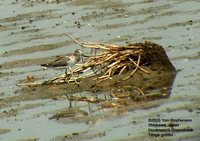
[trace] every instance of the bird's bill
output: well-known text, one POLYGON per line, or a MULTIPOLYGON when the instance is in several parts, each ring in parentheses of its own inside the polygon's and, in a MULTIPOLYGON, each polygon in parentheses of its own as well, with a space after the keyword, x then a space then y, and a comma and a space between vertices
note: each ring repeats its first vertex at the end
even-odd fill
POLYGON ((82 55, 83 55, 82 51, 81 51, 77 49, 77 52, 81 54, 82 55))

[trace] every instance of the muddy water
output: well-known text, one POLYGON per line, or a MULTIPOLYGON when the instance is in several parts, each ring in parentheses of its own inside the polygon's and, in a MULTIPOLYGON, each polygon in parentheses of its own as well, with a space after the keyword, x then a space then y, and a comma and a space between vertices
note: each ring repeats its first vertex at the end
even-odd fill
MULTIPOLYGON (((47 1, 38 0, 32 1, 20 0, 16 1, 12 0, 1 0, 0 5, 0 103, 0 140, 4 141, 27 140, 59 140, 133 140, 155 140, 160 138, 153 138, 148 135, 148 118, 161 118, 192 119, 192 122, 181 124, 179 128, 188 127, 193 128, 193 132, 183 132, 174 134, 172 137, 163 137, 167 140, 199 140, 200 126, 199 122, 200 112, 199 96, 200 90, 200 44, 199 40, 200 28, 200 2, 197 0, 185 1, 187 0, 165 0, 161 1, 153 0, 128 0, 108 1, 104 0, 100 1, 94 0, 71 0, 47 1), (79 47, 66 37, 65 33, 77 38, 80 42, 93 41, 104 42, 121 45, 131 42, 140 42, 147 40, 155 42, 162 45, 178 72, 171 93, 170 98, 147 102, 134 103, 126 107, 110 109, 99 109, 98 105, 84 102, 74 102, 70 103, 67 99, 66 95, 62 95, 56 87, 48 88, 44 93, 35 93, 33 88, 31 92, 21 93, 22 88, 16 86, 16 84, 27 81, 26 79, 27 75, 32 75, 36 81, 41 81, 63 73, 62 71, 48 70, 44 70, 38 65, 66 52, 72 52, 79 47), (65 117, 58 120, 60 116, 65 117)), ((79 93, 76 95, 89 95, 86 93, 79 93)))

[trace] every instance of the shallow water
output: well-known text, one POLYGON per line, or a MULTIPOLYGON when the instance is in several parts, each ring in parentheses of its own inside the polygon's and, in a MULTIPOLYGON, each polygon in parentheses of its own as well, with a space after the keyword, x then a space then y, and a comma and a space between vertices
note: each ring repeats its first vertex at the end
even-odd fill
POLYGON ((158 1, 154 0, 121 0, 115 1, 79 0, 60 0, 60 3, 54 2, 37 0, 33 1, 20 0, 16 1, 12 0, 1 0, 0 5, 1 12, 0 13, 0 106, 0 140, 4 141, 27 140, 90 140, 155 140, 160 138, 153 138, 148 135, 148 119, 157 117, 162 118, 192 119, 192 123, 186 123, 181 126, 194 128, 193 132, 183 132, 174 134, 172 137, 164 137, 161 139, 170 140, 199 140, 200 126, 199 122, 200 112, 199 96, 200 90, 200 44, 199 40, 200 28, 200 2, 196 0, 187 1, 183 0, 158 1), (41 81, 63 73, 62 71, 48 70, 44 70, 38 65, 44 62, 66 52, 72 52, 79 47, 68 38, 65 33, 77 38, 81 42, 93 41, 110 43, 118 45, 123 45, 129 42, 141 42, 147 40, 155 42, 163 46, 172 63, 178 71, 171 93, 170 98, 147 102, 136 103, 125 108, 116 109, 98 109, 99 105, 91 104, 84 102, 72 102, 72 108, 68 108, 70 105, 65 96, 60 96, 59 91, 54 88, 49 88, 49 95, 37 94, 33 92, 22 94, 20 88, 15 85, 25 80, 28 74, 33 75, 37 81, 41 81), (51 119, 52 116, 60 112, 64 111, 66 117, 61 120, 51 119), (21 98, 9 101, 9 99, 17 96, 21 98), (53 95, 59 98, 52 99, 53 95))

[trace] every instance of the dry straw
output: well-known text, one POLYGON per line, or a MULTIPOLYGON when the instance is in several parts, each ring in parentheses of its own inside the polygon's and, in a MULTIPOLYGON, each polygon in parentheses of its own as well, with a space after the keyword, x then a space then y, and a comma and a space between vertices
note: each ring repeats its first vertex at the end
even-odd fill
MULTIPOLYGON (((70 83, 73 82, 77 83, 80 80, 84 78, 92 75, 95 76, 94 79, 98 83, 108 79, 112 78, 113 75, 119 75, 126 72, 130 71, 131 72, 129 76, 126 77, 122 80, 126 80, 130 78, 131 78, 138 69, 146 73, 150 73, 141 67, 141 65, 144 64, 142 56, 143 52, 143 47, 139 45, 118 46, 110 44, 98 43, 89 42, 85 43, 81 43, 67 34, 66 33, 67 36, 84 49, 89 49, 91 50, 91 54, 85 58, 84 63, 73 69, 68 75, 74 75, 71 73, 78 74, 84 74, 75 78, 71 78, 66 81, 70 83)), ((52 83, 56 80, 60 78, 60 76, 56 78, 52 79, 48 82, 52 83)), ((63 78, 62 74, 61 78, 63 78)))
MULTIPOLYGON (((84 59, 84 62, 80 65, 76 67, 75 67, 67 74, 60 75, 42 83, 31 83, 30 85, 40 85, 66 83, 81 83, 83 79, 94 75, 93 79, 95 83, 99 83, 105 80, 111 79, 114 75, 120 75, 127 72, 130 72, 128 76, 124 78, 123 79, 122 81, 128 80, 130 78, 135 74, 138 69, 146 73, 150 73, 148 71, 141 67, 145 62, 145 60, 142 56, 143 52, 143 47, 139 44, 132 44, 125 46, 119 46, 111 44, 98 43, 92 42, 81 43, 69 35, 67 33, 66 35, 82 48, 83 51, 86 50, 90 49, 90 55, 83 55, 84 59), (74 74, 76 74, 76 77, 74 77, 74 74)), ((29 84, 20 84, 23 85, 27 85, 29 84)))

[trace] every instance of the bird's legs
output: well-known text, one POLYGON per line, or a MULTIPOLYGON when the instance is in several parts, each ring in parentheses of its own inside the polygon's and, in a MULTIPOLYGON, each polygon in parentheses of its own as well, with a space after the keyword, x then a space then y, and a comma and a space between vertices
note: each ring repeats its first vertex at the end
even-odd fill
POLYGON ((67 77, 67 69, 65 69, 65 74, 67 77))
POLYGON ((65 70, 65 74, 68 81, 69 81, 71 76, 73 77, 75 83, 78 84, 78 81, 77 83, 76 78, 73 72, 71 67, 69 67, 70 75, 70 77, 68 73, 67 75, 67 69, 65 70))

